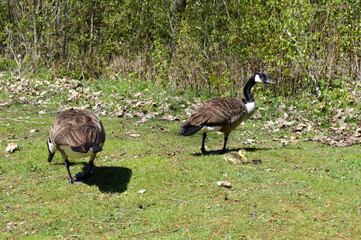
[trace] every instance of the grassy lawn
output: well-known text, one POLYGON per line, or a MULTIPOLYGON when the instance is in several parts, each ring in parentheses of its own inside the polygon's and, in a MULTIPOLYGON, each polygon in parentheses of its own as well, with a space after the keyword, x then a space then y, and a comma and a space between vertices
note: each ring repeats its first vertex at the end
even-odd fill
MULTIPOLYGON (((136 119, 113 118, 101 117, 108 136, 103 150, 95 161, 95 174, 87 182, 80 184, 69 184, 61 156, 57 152, 52 164, 47 163, 46 139, 56 112, 38 115, 39 109, 14 104, 0 110, 0 212, 0 239, 113 239, 126 237, 132 239, 240 239, 244 238, 259 239, 273 238, 300 239, 357 239, 361 234, 360 222, 361 218, 360 173, 360 147, 356 145, 349 147, 332 147, 318 143, 305 141, 284 145, 272 140, 278 135, 269 135, 259 130, 260 121, 249 121, 231 134, 228 147, 233 151, 245 147, 249 160, 259 159, 263 162, 259 164, 234 165, 227 162, 218 154, 204 156, 200 154, 201 134, 190 137, 177 136, 180 122, 155 119, 139 124, 136 119), (18 151, 6 155, 5 148, 11 141, 19 146, 18 151), (228 180, 233 187, 229 188, 218 187, 217 181, 228 180), (251 144, 247 144, 246 137, 257 140, 251 144)), ((222 149, 223 135, 209 134, 207 149, 213 150, 222 149)), ((88 159, 72 160, 71 172, 74 176, 87 164, 88 159)))

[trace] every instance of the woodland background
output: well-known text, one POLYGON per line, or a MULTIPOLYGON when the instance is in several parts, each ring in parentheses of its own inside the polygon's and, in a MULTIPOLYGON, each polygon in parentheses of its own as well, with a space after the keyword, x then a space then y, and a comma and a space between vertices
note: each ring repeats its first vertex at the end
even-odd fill
POLYGON ((56 77, 69 77, 75 79, 98 79, 127 77, 133 81, 152 82, 174 89, 206 89, 227 95, 231 95, 242 86, 248 77, 258 71, 267 71, 279 85, 274 91, 276 95, 287 96, 297 95, 299 89, 315 90, 313 83, 317 82, 320 88, 318 95, 339 86, 342 81, 351 81, 361 78, 361 0, 335 0, 331 1, 305 0, 256 0, 252 1, 232 0, 193 1, 179 0, 168 1, 160 0, 135 1, 131 0, 86 0, 82 1, 72 0, 0 0, 0 70, 9 70, 16 76, 35 75, 49 79, 56 77))

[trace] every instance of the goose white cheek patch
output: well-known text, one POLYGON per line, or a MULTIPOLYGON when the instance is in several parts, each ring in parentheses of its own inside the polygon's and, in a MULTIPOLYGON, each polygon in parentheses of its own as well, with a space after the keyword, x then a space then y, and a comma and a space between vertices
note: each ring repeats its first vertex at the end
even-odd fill
POLYGON ((55 153, 57 150, 54 144, 52 143, 48 140, 48 143, 49 149, 51 153, 55 153))
POLYGON ((255 82, 259 83, 263 83, 263 82, 258 74, 255 76, 255 82))

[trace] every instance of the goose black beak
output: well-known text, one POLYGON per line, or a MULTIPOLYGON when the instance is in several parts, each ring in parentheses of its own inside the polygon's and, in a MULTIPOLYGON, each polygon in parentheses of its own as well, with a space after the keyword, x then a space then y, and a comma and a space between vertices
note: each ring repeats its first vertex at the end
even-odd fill
POLYGON ((276 84, 268 79, 263 83, 272 84, 276 84))

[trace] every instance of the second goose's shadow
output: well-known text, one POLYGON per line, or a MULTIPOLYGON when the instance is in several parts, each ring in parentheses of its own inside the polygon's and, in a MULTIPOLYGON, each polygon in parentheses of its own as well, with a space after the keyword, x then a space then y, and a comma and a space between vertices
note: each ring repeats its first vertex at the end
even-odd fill
POLYGON ((276 148, 256 148, 250 147, 248 148, 236 148, 228 149, 224 152, 221 150, 213 150, 207 151, 207 154, 204 154, 200 152, 194 153, 193 152, 193 156, 199 156, 216 155, 222 155, 229 152, 237 151, 237 153, 240 149, 244 149, 247 152, 249 152, 266 151, 271 150, 276 148))
POLYGON ((234 151, 240 151, 238 150, 243 149, 247 152, 250 152, 265 151, 276 149, 272 147, 268 148, 260 147, 261 148, 253 147, 246 147, 244 148, 234 148, 227 150, 227 152, 234 151))

